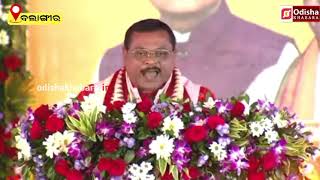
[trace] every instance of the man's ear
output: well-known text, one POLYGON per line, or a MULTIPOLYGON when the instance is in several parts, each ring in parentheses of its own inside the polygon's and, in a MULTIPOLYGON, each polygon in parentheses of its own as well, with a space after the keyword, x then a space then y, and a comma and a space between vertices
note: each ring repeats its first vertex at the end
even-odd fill
POLYGON ((128 50, 124 47, 126 46, 122 46, 122 52, 123 56, 127 56, 128 52, 128 50))

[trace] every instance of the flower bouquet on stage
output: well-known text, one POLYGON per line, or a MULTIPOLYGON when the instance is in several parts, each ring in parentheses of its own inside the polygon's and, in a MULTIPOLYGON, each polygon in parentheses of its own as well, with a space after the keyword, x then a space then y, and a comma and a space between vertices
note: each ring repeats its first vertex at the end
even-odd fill
POLYGON ((302 124, 295 122, 294 116, 285 109, 279 109, 271 103, 262 100, 249 104, 249 96, 243 96, 226 100, 216 100, 208 97, 197 105, 187 101, 183 102, 175 101, 162 95, 158 103, 154 103, 147 99, 143 99, 140 103, 117 101, 104 106, 102 100, 95 93, 84 97, 84 101, 79 101, 75 98, 64 104, 51 106, 43 105, 35 110, 30 109, 20 122, 19 134, 15 137, 17 142, 18 156, 24 177, 34 176, 38 179, 128 179, 136 180, 167 179, 245 179, 256 180, 269 178, 278 179, 303 178, 302 170, 305 163, 316 153, 317 149, 309 140, 310 132, 305 132, 302 124))

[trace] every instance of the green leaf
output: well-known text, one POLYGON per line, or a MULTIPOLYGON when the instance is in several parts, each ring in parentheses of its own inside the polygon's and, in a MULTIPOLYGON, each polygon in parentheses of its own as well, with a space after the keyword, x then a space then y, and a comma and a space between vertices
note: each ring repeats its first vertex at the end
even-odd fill
POLYGON ((176 165, 171 165, 170 169, 170 173, 172 174, 175 180, 179 180, 179 174, 178 169, 176 165))
POLYGON ((92 112, 88 113, 89 112, 79 112, 79 120, 69 115, 66 121, 67 126, 73 131, 79 132, 84 135, 88 137, 91 140, 95 142, 96 142, 96 135, 95 130, 96 124, 99 118, 99 114, 100 115, 97 109, 96 107, 92 112))
POLYGON ((76 125, 77 118, 76 120, 74 117, 70 116, 68 116, 65 121, 68 127, 69 128, 74 131, 77 131, 78 129, 78 127, 76 125))
POLYGON ((243 97, 243 98, 248 105, 250 101, 250 98, 248 94, 245 94, 243 97))
POLYGON ((147 118, 146 117, 145 113, 143 112, 138 112, 138 116, 142 118, 143 119, 147 118))
POLYGON ((150 131, 145 128, 140 128, 138 131, 137 139, 139 140, 143 140, 146 139, 151 136, 151 135, 150 131))
POLYGON ((132 150, 130 150, 126 152, 124 159, 127 163, 129 163, 133 160, 135 156, 135 152, 132 150))
POLYGON ((166 170, 167 165, 167 161, 165 159, 161 158, 158 160, 159 170, 161 174, 161 176, 163 176, 166 170))
POLYGON ((4 103, 3 104, 4 108, 4 110, 3 110, 6 115, 6 119, 10 119, 16 118, 17 115, 21 115, 25 113, 28 107, 32 103, 34 99, 32 99, 33 94, 32 90, 34 85, 33 83, 34 83, 31 77, 22 77, 25 75, 17 72, 10 72, 9 74, 9 78, 8 78, 4 87, 4 98, 0 104, 4 103))

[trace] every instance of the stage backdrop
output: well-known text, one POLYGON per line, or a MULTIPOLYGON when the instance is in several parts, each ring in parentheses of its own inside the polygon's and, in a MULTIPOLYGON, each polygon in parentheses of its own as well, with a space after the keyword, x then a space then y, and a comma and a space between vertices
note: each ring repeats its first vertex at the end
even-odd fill
MULTIPOLYGON (((52 104, 63 100, 71 93, 77 93, 81 87, 93 82, 97 79, 97 72, 99 63, 102 56, 106 50, 122 42, 126 29, 135 21, 146 18, 158 18, 160 13, 153 7, 149 0, 137 0, 133 1, 123 0, 112 1, 100 0, 91 1, 87 0, 45 0, 43 1, 29 1, 28 8, 29 12, 54 12, 63 16, 63 21, 60 25, 32 26, 28 26, 27 45, 28 49, 27 56, 27 68, 31 71, 35 78, 35 101, 34 106, 41 104, 52 104)), ((242 0, 240 1, 228 1, 229 7, 233 13, 245 19, 295 39, 299 49, 302 52, 311 40, 313 35, 307 23, 282 23, 280 20, 280 5, 302 5, 302 0, 284 0, 280 1, 276 0, 261 1, 249 0, 242 0)))

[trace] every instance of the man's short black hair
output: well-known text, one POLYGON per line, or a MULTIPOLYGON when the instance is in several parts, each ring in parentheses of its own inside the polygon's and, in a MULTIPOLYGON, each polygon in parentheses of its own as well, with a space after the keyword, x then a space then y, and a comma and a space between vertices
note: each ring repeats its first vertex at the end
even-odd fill
POLYGON ((131 38, 133 33, 136 32, 151 32, 155 31, 162 30, 166 31, 168 33, 170 42, 173 48, 173 50, 175 50, 176 42, 176 40, 172 30, 171 29, 167 24, 157 19, 146 19, 137 22, 130 26, 125 35, 124 43, 124 47, 128 50, 131 42, 131 38))

